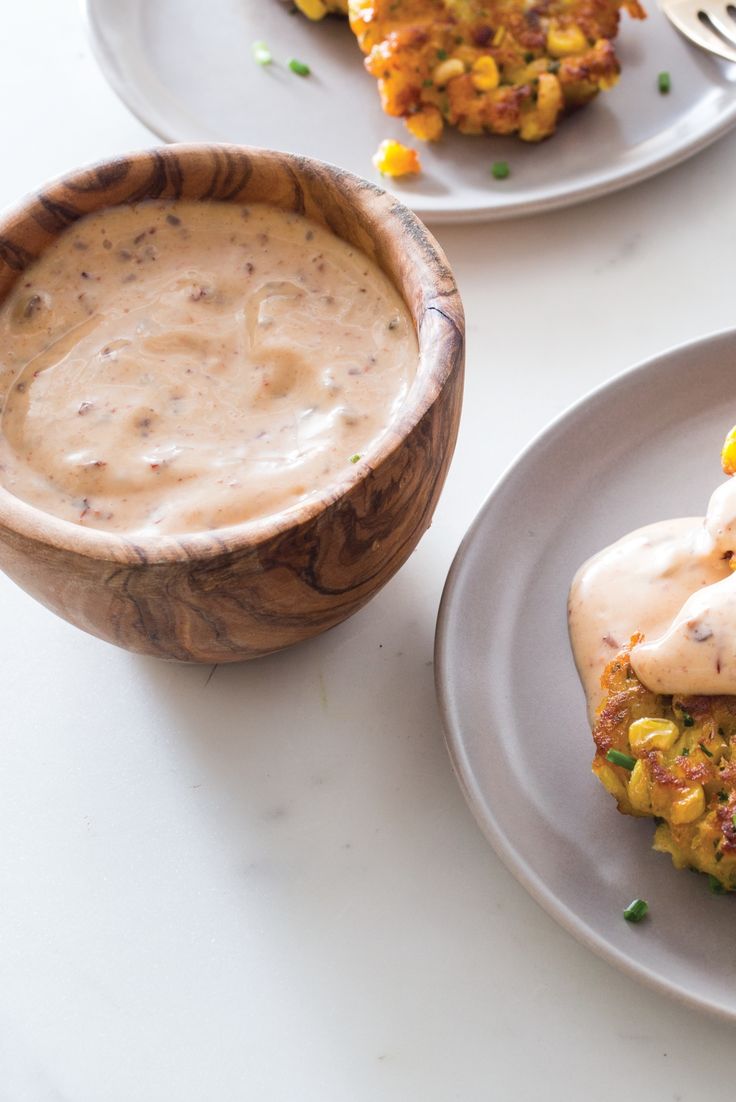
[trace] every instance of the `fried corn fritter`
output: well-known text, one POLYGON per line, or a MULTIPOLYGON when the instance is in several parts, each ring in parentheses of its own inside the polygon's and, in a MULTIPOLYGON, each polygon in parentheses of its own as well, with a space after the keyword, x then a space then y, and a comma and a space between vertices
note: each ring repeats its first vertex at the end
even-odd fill
POLYGON ((351 26, 366 57, 366 68, 377 79, 383 108, 389 115, 402 117, 411 133, 425 141, 439 138, 446 123, 466 134, 517 134, 526 141, 538 141, 552 134, 561 115, 590 101, 600 90, 613 87, 621 70, 611 41, 617 34, 621 6, 635 19, 646 17, 638 0, 542 0, 530 5, 521 0, 348 0, 351 26))
POLYGON ((712 876, 724 890, 736 891, 736 696, 672 696, 652 694, 637 678, 630 664, 630 649, 642 637, 634 636, 629 645, 607 667, 600 682, 606 695, 599 708, 593 734, 597 749, 592 768, 600 781, 617 800, 619 810, 624 814, 653 817, 659 821, 654 834, 654 849, 670 854, 676 868, 692 868, 712 876), (617 762, 612 762, 606 756, 612 751, 617 762))
POLYGON ((533 5, 521 0, 295 0, 298 7, 312 20, 333 12, 348 12, 352 28, 366 57, 365 66, 377 80, 383 109, 388 115, 402 117, 411 133, 421 140, 438 140, 446 123, 466 134, 517 134, 526 141, 538 141, 552 134, 561 115, 588 102, 601 90, 610 89, 618 80, 620 67, 612 42, 618 30, 620 8, 624 7, 633 18, 646 18, 638 0, 541 0, 533 5))

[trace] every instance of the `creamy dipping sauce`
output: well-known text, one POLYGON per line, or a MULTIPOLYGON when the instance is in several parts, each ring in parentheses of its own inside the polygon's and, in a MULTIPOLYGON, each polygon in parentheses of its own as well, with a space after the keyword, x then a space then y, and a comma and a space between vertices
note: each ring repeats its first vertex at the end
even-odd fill
POLYGON ((418 344, 409 310, 387 277, 366 256, 312 221, 267 205, 179 201, 117 207, 86 216, 67 230, 24 274, 0 309, 0 395, 6 394, 0 421, 0 479, 7 490, 42 510, 78 524, 120 533, 183 533, 214 529, 278 513, 339 481, 380 438, 404 400, 418 369, 418 344))
POLYGON ((591 558, 580 568, 572 584, 569 601, 569 629, 574 655, 592 716, 601 700, 600 679, 605 666, 635 633, 642 633, 645 640, 632 648, 631 665, 640 681, 653 691, 665 694, 736 694, 736 575, 729 564, 736 545, 736 479, 731 478, 716 490, 710 501, 706 517, 663 521, 635 531, 591 558))

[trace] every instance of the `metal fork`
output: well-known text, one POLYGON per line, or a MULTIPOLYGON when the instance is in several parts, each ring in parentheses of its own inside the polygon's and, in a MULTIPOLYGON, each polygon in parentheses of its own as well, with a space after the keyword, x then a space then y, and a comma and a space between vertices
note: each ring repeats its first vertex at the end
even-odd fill
POLYGON ((677 29, 686 37, 700 47, 728 61, 736 63, 736 3, 713 0, 669 0, 660 0, 662 10, 677 29))

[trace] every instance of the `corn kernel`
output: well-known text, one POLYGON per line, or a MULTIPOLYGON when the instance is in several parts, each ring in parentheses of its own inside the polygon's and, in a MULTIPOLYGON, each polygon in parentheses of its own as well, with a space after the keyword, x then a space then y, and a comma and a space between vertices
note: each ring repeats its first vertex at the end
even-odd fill
POLYGON ((705 812, 705 793, 702 785, 694 785, 688 789, 672 803, 669 818, 672 824, 677 825, 685 824, 695 821, 705 812))
POLYGON ((630 747, 635 751, 656 750, 666 750, 671 748, 679 737, 678 725, 667 719, 643 717, 633 722, 629 728, 628 735, 630 747))
POLYGON ((327 13, 327 8, 323 0, 296 0, 297 7, 311 20, 318 20, 324 17, 327 13))
POLYGON ((637 810, 644 813, 651 813, 652 807, 648 774, 644 760, 638 760, 631 774, 628 786, 628 797, 633 807, 637 810))
POLYGON ((499 85, 500 77, 497 64, 494 58, 489 55, 485 55, 478 58, 473 65, 472 72, 472 79, 474 87, 479 91, 483 92, 493 90, 499 85))
POLYGON ((727 475, 731 476, 736 473, 736 425, 727 435, 722 448, 721 457, 722 469, 727 475))
POLYGON ((420 172, 421 168, 419 157, 416 151, 407 147, 396 141, 387 139, 382 142, 372 160, 374 165, 382 174, 393 177, 420 172))
POLYGON ((433 83, 438 87, 444 87, 451 80, 458 76, 463 75, 465 71, 465 67, 462 61, 457 58, 448 58, 436 66, 432 74, 433 83))
POLYGON ((557 119, 564 106, 564 99, 560 84, 556 76, 550 73, 539 73, 537 80, 537 95, 536 104, 533 109, 523 113, 519 134, 522 140, 529 141, 539 141, 553 133, 557 119))
POLYGON ((428 106, 407 117, 404 122, 408 130, 418 139, 424 141, 435 141, 441 136, 444 124, 441 112, 435 106, 428 106))
POLYGON ((575 24, 562 28, 553 20, 547 35, 547 45, 548 51, 552 56, 560 57, 583 52, 587 46, 587 40, 579 27, 575 24))
POLYGON ((606 764, 600 765, 594 765, 594 771, 599 780, 609 793, 614 796, 617 800, 622 802, 626 800, 626 787, 612 768, 606 764))

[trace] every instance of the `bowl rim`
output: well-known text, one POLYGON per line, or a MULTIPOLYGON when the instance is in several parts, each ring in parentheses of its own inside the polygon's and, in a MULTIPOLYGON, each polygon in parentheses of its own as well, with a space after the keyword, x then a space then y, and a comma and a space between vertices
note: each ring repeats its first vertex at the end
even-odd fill
MULTIPOLYGON (((84 557, 135 566, 207 560, 225 552, 252 551, 287 533, 308 525, 350 493, 399 450, 436 401, 462 361, 464 348, 464 317, 457 285, 442 248, 421 220, 394 196, 372 183, 333 164, 291 153, 235 144, 198 142, 155 146, 99 160, 53 178, 0 213, 0 244, 12 226, 32 216, 34 206, 54 189, 83 190, 91 174, 110 177, 122 166, 169 157, 194 163, 218 153, 254 161, 286 163, 292 173, 328 177, 331 185, 363 212, 382 207, 378 241, 398 234, 413 262, 442 273, 441 302, 435 304, 422 288, 416 309, 406 303, 415 321, 419 350, 417 374, 404 401, 394 413, 379 441, 344 476, 310 497, 275 514, 216 529, 189 533, 157 535, 116 533, 85 527, 51 514, 20 499, 0 483, 0 530, 84 557), (438 340, 438 325, 450 342, 438 340), (442 307, 454 297, 453 309, 448 312, 442 307)), ((392 280, 403 298, 405 289, 392 280)), ((219 201, 248 201, 230 197, 219 201)), ((104 202, 90 210, 105 209, 104 202)))

